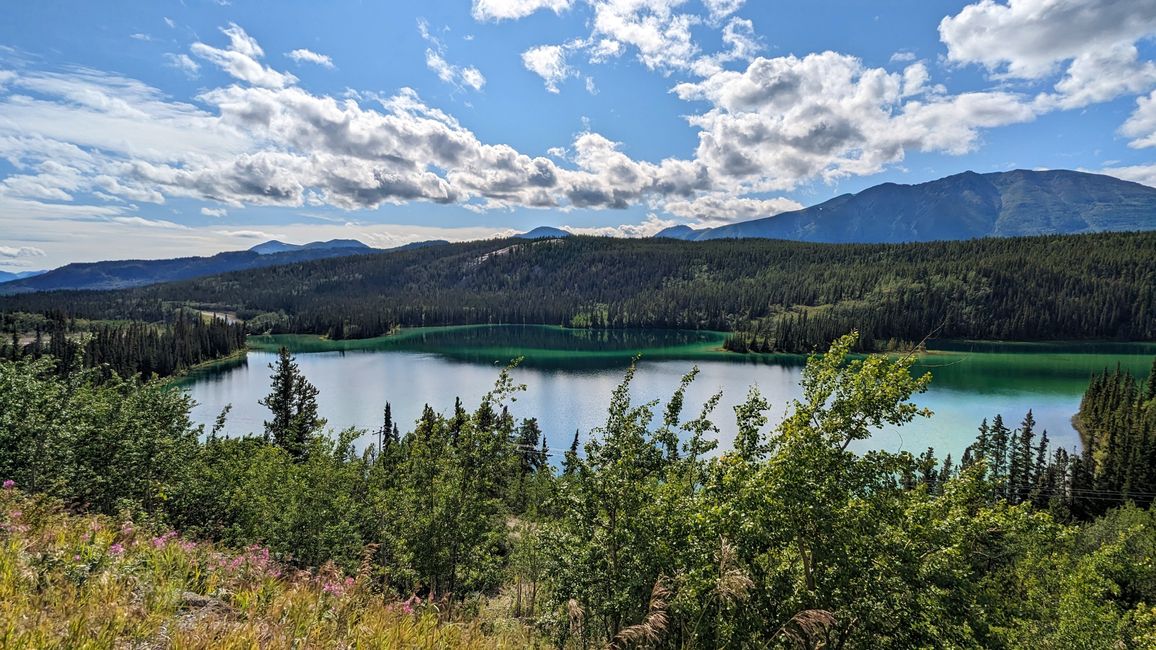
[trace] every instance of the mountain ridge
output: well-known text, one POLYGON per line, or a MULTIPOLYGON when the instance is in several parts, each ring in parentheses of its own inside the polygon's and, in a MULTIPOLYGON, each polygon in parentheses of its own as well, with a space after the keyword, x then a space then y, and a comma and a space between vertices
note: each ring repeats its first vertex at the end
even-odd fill
POLYGON ((810 207, 708 229, 668 228, 655 235, 695 241, 729 238, 765 238, 830 243, 896 243, 962 239, 1156 229, 1156 188, 1103 175, 1067 170, 1016 170, 983 174, 968 171, 927 182, 907 185, 892 183, 878 184, 854 194, 844 194, 810 207))

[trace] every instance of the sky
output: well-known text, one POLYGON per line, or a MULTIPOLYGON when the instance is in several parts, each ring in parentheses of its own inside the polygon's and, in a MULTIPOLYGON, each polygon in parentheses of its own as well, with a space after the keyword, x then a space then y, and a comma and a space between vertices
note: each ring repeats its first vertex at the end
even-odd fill
POLYGON ((410 2, 197 0, 99 3, 44 0, 9 4, 0 25, 0 270, 17 271, 106 259, 177 257, 243 249, 272 238, 294 243, 349 237, 383 248, 429 239, 464 240, 506 235, 546 224, 593 235, 646 236, 672 225, 710 226, 773 215, 884 182, 919 183, 961 172, 1059 168, 1091 171, 1156 186, 1156 0, 982 0, 973 3, 919 0, 475 0, 410 2))

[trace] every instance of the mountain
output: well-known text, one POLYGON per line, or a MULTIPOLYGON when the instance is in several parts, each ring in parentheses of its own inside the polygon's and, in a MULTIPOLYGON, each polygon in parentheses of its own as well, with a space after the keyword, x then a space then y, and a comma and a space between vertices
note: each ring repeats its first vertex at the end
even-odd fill
POLYGON ((694 229, 685 225, 676 225, 664 229, 653 235, 656 238, 665 238, 683 240, 695 240, 703 231, 694 229))
POLYGON ((164 282, 190 279, 233 271, 261 268, 306 261, 381 252, 354 240, 334 240, 297 246, 274 241, 266 242, 246 251, 223 252, 209 257, 194 257, 160 260, 129 260, 71 264, 30 277, 0 283, 0 294, 7 294, 66 289, 114 289, 142 286, 164 282))
POLYGON ((35 271, 12 272, 0 271, 0 283, 4 283, 12 281, 36 276, 48 272, 43 270, 37 270, 35 271))
POLYGON ((514 235, 514 238, 525 239, 533 239, 554 238, 568 237, 572 234, 559 228, 546 226, 539 226, 525 233, 514 235))
POLYGON ((262 243, 252 247, 247 250, 263 255, 273 254, 303 250, 363 249, 371 248, 360 241, 348 239, 334 239, 327 241, 318 241, 305 244, 289 244, 275 240, 262 243))
POLYGON ((852 194, 845 194, 811 207, 764 218, 689 233, 678 229, 672 236, 682 239, 767 238, 834 243, 890 243, 1035 235, 1156 229, 1156 188, 1097 174, 1061 170, 1049 171, 1019 170, 984 174, 966 172, 930 182, 913 185, 886 183, 852 194))

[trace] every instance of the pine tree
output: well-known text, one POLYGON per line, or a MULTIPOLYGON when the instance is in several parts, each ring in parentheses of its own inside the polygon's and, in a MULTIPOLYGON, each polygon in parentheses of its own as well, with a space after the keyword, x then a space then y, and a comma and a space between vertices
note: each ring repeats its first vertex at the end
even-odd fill
POLYGON ((273 416, 271 420, 265 422, 265 435, 272 443, 285 449, 296 459, 304 459, 310 437, 324 426, 324 421, 318 417, 316 398, 319 390, 306 380, 287 348, 283 347, 279 350, 277 363, 268 365, 273 372, 271 392, 258 403, 269 408, 273 416))
POLYGON ((578 452, 580 444, 579 437, 579 431, 576 429, 573 440, 568 450, 564 453, 563 462, 563 475, 568 476, 575 474, 578 468, 579 459, 578 452))

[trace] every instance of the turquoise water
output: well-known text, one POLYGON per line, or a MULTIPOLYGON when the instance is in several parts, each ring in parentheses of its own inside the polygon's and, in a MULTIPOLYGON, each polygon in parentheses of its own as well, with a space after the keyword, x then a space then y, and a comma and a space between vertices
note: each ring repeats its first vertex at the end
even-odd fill
MULTIPOLYGON (((404 429, 418 417, 425 402, 442 412, 450 411, 457 395, 471 408, 492 386, 500 370, 512 357, 525 357, 513 378, 528 387, 510 407, 516 417, 538 417, 552 450, 566 449, 577 429, 583 437, 605 421, 608 398, 633 357, 640 356, 632 394, 638 402, 670 398, 683 374, 697 364, 701 372, 687 395, 686 412, 692 416, 706 399, 721 389, 723 397, 713 419, 719 427, 719 443, 728 447, 734 435, 733 406, 743 401, 749 386, 756 385, 772 404, 771 423, 778 422, 792 399, 796 398, 803 357, 788 355, 737 355, 719 350, 724 334, 709 332, 645 331, 594 332, 543 326, 473 326, 405 331, 402 335, 366 341, 329 342, 311 336, 255 337, 247 357, 197 371, 181 382, 198 403, 193 418, 209 427, 226 403, 233 406, 225 431, 232 435, 261 432, 267 411, 256 403, 268 392, 270 364, 280 344, 294 351, 302 371, 320 390, 319 407, 331 428, 377 428, 387 399, 404 429)), ((1091 373, 1119 364, 1139 377, 1146 374, 1156 353, 1156 344, 1080 343, 978 343, 954 341, 934 343, 915 369, 934 375, 930 390, 915 400, 935 414, 899 429, 884 429, 857 449, 907 450, 918 454, 931 445, 941 457, 950 452, 957 460, 982 418, 999 413, 1014 424, 1030 409, 1056 445, 1078 447, 1078 437, 1070 422, 1091 373)))

